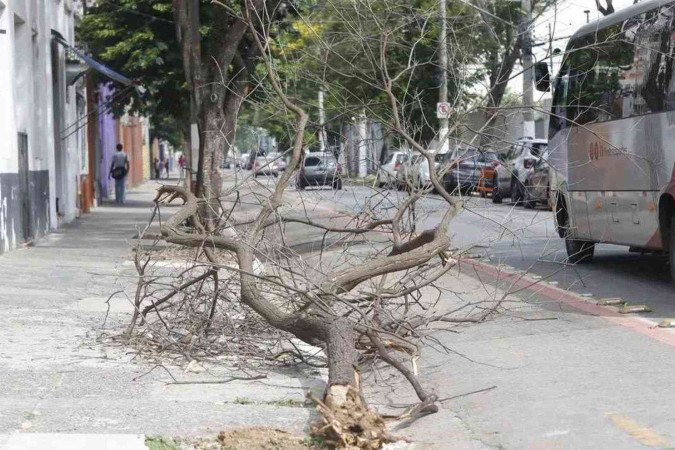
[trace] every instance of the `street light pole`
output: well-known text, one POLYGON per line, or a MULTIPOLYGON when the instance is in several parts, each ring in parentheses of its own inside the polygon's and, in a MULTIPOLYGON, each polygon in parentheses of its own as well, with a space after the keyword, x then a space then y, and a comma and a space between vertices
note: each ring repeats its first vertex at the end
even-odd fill
POLYGON ((531 31, 532 11, 531 4, 531 0, 521 0, 521 6, 523 13, 520 30, 522 42, 523 87, 523 136, 535 138, 535 127, 533 115, 533 81, 534 77, 533 70, 533 61, 531 31))
MULTIPOLYGON (((448 80, 447 67, 447 23, 446 0, 439 0, 440 31, 439 46, 439 65, 441 69, 441 81, 439 91, 439 102, 445 104, 448 100, 447 84, 448 80)), ((446 116, 439 119, 439 146, 438 151, 441 153, 447 153, 449 150, 449 120, 446 116)))

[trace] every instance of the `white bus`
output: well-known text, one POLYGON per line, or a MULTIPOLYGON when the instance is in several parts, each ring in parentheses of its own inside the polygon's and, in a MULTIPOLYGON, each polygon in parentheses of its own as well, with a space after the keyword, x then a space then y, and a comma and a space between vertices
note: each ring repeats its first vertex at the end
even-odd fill
MULTIPOLYGON (((552 194, 554 199, 556 224, 559 233, 565 240, 569 262, 576 263, 591 260, 596 242, 626 245, 640 250, 669 252, 671 276, 675 279, 675 4, 672 0, 648 0, 615 13, 579 29, 569 41, 560 70, 555 80, 549 131, 552 194)), ((536 73, 538 90, 548 90, 548 69, 544 63, 538 63, 536 73)))

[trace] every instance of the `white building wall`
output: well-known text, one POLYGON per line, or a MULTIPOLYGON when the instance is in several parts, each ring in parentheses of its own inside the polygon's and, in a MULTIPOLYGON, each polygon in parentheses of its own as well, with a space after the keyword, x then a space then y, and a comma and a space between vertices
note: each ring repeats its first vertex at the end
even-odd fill
POLYGON ((74 27, 78 16, 71 0, 0 0, 0 31, 0 63, 0 253, 16 247, 25 237, 39 237, 60 224, 74 219, 78 213, 77 198, 80 174, 86 170, 86 162, 82 162, 83 154, 86 160, 86 143, 83 130, 65 139, 61 139, 66 127, 78 121, 76 88, 66 86, 64 49, 58 45, 57 75, 52 71, 52 30, 58 31, 69 43, 74 43, 74 27), (20 173, 18 133, 26 133, 28 141, 27 171, 20 173), (53 80, 55 74, 58 79, 55 92, 53 80))

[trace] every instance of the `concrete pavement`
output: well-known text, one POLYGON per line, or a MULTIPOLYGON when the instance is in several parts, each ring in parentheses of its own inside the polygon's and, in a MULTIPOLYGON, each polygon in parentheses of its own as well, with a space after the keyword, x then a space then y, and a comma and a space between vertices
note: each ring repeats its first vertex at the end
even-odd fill
MULTIPOLYGON (((216 433, 223 428, 244 425, 268 425, 303 434, 312 410, 301 406, 307 388, 322 389, 323 381, 319 375, 298 371, 271 371, 267 379, 251 382, 235 381, 207 386, 196 384, 167 384, 173 380, 162 367, 133 357, 131 350, 101 341, 101 332, 117 329, 129 320, 130 303, 121 293, 112 298, 106 323, 107 300, 112 293, 130 288, 134 281, 130 240, 148 219, 155 184, 151 182, 128 193, 128 204, 121 208, 106 203, 84 217, 37 242, 35 246, 0 255, 0 428, 0 434, 33 433, 136 433, 178 435, 199 435, 216 433)), ((209 366, 206 373, 196 374, 165 362, 166 366, 180 382, 227 379, 228 368, 209 366)))
MULTIPOLYGON (((311 417, 309 408, 288 406, 288 400, 302 401, 306 389, 322 389, 322 377, 310 372, 271 372, 266 380, 217 384, 173 384, 165 371, 99 339, 108 296, 134 282, 128 242, 148 217, 152 183, 130 193, 128 207, 103 206, 88 216, 28 248, 0 256, 0 362, 0 443, 21 442, 26 434, 39 441, 46 433, 206 435, 227 427, 261 424, 302 433, 311 417)), ((455 326, 451 331, 435 330, 419 364, 422 380, 441 397, 441 412, 394 428, 393 433, 410 437, 426 448, 448 449, 501 448, 664 448, 675 446, 675 392, 671 389, 675 363, 672 346, 534 290, 523 290, 509 297, 494 320, 478 325, 455 326)), ((467 301, 493 303, 504 290, 515 290, 508 280, 498 282, 466 266, 443 280, 452 292, 440 298, 444 308, 467 301)), ((401 407, 415 399, 410 387, 384 372, 365 373, 370 398, 378 408, 401 412, 401 407)), ((361 188, 347 187, 341 193, 308 190, 301 198, 316 218, 330 217, 327 211, 346 202, 365 202, 361 188)), ((208 373, 196 374, 166 365, 181 382, 225 379, 227 367, 209 367, 208 373)), ((130 310, 126 299, 113 298, 106 330, 125 324, 130 310)), ((294 241, 310 243, 315 238, 299 227, 288 231, 294 241)), ((523 223, 532 223, 536 216, 518 218, 523 223)))

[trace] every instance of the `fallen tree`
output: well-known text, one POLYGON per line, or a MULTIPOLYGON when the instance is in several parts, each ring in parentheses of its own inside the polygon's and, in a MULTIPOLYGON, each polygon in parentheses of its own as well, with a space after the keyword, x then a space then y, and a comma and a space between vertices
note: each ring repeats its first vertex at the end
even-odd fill
MULTIPOLYGON (((315 399, 323 421, 312 430, 336 447, 380 448, 389 438, 383 419, 366 405, 358 368, 368 361, 390 366, 409 383, 420 401, 405 413, 410 416, 437 412, 437 397, 420 383, 416 362, 425 333, 434 324, 442 325, 480 322, 489 316, 491 309, 467 315, 468 304, 446 312, 438 308, 434 299, 424 299, 423 290, 446 291, 436 283, 457 265, 457 256, 450 251, 449 224, 463 208, 462 200, 446 190, 437 172, 431 169, 429 187, 410 182, 408 195, 392 198, 384 191, 373 190, 374 202, 387 207, 370 207, 350 216, 346 214, 326 222, 305 211, 304 216, 288 215, 283 206, 298 193, 288 190, 304 158, 309 115, 301 102, 289 95, 277 68, 268 18, 277 14, 249 1, 237 20, 246 23, 255 51, 264 69, 257 83, 258 89, 268 89, 268 99, 292 119, 288 125, 293 137, 287 167, 271 188, 245 178, 218 196, 216 208, 212 194, 200 197, 180 186, 165 185, 159 188, 155 200, 158 210, 167 204, 182 202, 180 209, 163 222, 154 214, 152 223, 158 223, 162 239, 182 252, 184 264, 179 269, 156 263, 156 255, 139 243, 135 254, 139 280, 134 304, 137 311, 125 335, 133 341, 152 340, 159 335, 165 342, 156 345, 159 351, 171 348, 190 360, 209 354, 215 341, 222 338, 226 352, 276 361, 283 355, 290 355, 304 364, 327 366, 327 385, 323 399, 315 399), (291 224, 317 230, 324 235, 319 250, 328 260, 312 266, 285 238, 285 228, 291 224), (420 232, 415 206, 433 189, 440 195, 444 210, 439 223, 420 232), (362 255, 349 254, 348 248, 358 238, 362 255), (291 341, 291 347, 279 345, 291 341)), ((368 43, 368 56, 374 64, 368 83, 380 90, 385 103, 372 112, 384 119, 390 131, 434 168, 434 154, 414 138, 415 125, 406 122, 401 79, 415 70, 412 63, 389 65, 386 55, 402 43, 395 33, 405 24, 393 19, 369 31, 379 39, 368 43)), ((377 22, 369 15, 381 13, 374 8, 359 18, 358 29, 365 29, 377 22)), ((351 3, 335 3, 338 14, 345 14, 351 3)), ((327 67, 346 55, 336 54, 327 67)), ((417 44, 412 41, 409 50, 413 56, 417 44)), ((338 52, 345 42, 330 51, 338 52)), ((428 32, 422 27, 420 39, 428 32)), ((354 100, 345 94, 345 103, 354 100)), ((350 39, 360 39, 360 31, 350 39)))

